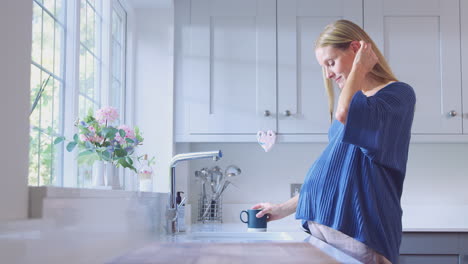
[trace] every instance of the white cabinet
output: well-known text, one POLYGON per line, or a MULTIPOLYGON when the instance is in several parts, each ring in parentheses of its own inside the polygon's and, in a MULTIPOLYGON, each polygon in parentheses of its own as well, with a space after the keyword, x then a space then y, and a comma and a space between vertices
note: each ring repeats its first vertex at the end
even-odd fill
POLYGON ((399 79, 412 85, 416 93, 417 99, 412 142, 449 142, 468 141, 468 122, 463 123, 463 101, 468 106, 468 92, 462 93, 462 69, 465 77, 464 84, 468 83, 468 51, 461 49, 468 46, 468 9, 467 1, 451 0, 334 0, 329 1, 307 0, 180 0, 176 3, 176 118, 175 123, 176 141, 184 142, 255 142, 257 130, 275 130, 281 142, 326 142, 329 125, 329 118, 326 93, 323 85, 321 68, 316 61, 313 43, 326 24, 339 19, 348 19, 364 27, 382 51, 399 79))
POLYGON ((354 0, 315 1, 307 0, 278 0, 277 20, 278 44, 278 133, 285 135, 303 135, 326 134, 330 125, 330 116, 328 110, 328 101, 322 77, 322 69, 316 60, 314 46, 315 41, 325 26, 340 18, 350 20, 362 26, 362 0, 354 0))
POLYGON ((276 9, 276 0, 191 0, 191 7, 190 38, 191 42, 190 53, 190 72, 188 77, 190 81, 189 122, 189 134, 254 134, 260 129, 276 129, 276 9), (265 110, 270 112, 269 116, 264 115, 265 110))
POLYGON ((412 131, 414 135, 435 134, 462 134, 462 101, 460 53, 460 31, 459 0, 365 0, 364 28, 376 42, 384 54, 396 75, 399 79, 412 85, 415 90, 417 99, 415 116, 412 131), (449 114, 454 111, 455 117, 449 114))
MULTIPOLYGON (((460 16, 461 21, 460 26, 461 24, 461 43, 462 51, 461 49, 462 55, 461 53, 462 61, 462 79, 463 101, 464 108, 463 115, 463 120, 468 120, 468 1, 460 0, 460 10, 461 18, 460 16)), ((468 134, 468 122, 463 122, 463 130, 465 134, 468 134)))
POLYGON ((362 0, 335 0, 331 1, 303 0, 244 0, 240 1, 224 0, 191 0, 178 3, 176 17, 176 43, 180 40, 186 41, 176 45, 176 71, 178 75, 175 83, 178 87, 176 97, 176 141, 255 141, 257 130, 275 130, 282 140, 292 141, 311 140, 303 137, 320 135, 319 141, 325 141, 330 121, 328 112, 327 99, 322 79, 321 67, 316 61, 314 50, 314 41, 326 25, 337 19, 348 19, 362 25, 362 0), (284 138, 290 135, 298 137, 284 138))

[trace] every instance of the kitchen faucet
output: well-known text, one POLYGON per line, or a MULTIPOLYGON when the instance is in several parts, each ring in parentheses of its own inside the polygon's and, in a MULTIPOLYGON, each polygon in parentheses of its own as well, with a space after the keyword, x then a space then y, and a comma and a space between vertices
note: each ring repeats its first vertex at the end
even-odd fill
POLYGON ((216 151, 200 152, 185 153, 179 154, 174 156, 171 161, 170 166, 171 171, 170 188, 169 204, 167 214, 167 230, 170 235, 178 232, 177 228, 176 228, 178 217, 177 211, 178 207, 176 203, 176 198, 175 175, 175 168, 178 163, 182 161, 192 160, 197 159, 211 158, 215 161, 219 160, 222 156, 221 150, 216 151))

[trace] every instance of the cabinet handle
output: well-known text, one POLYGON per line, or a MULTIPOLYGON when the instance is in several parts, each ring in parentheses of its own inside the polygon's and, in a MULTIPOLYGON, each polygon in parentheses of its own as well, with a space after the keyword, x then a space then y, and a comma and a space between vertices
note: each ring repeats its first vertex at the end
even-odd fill
POLYGON ((450 117, 454 117, 457 116, 457 112, 455 110, 451 110, 448 114, 450 117))
POLYGON ((283 114, 285 114, 283 115, 287 117, 291 116, 291 112, 289 110, 285 110, 283 114))
POLYGON ((270 111, 269 110, 265 110, 264 113, 265 118, 266 117, 270 116, 270 111))

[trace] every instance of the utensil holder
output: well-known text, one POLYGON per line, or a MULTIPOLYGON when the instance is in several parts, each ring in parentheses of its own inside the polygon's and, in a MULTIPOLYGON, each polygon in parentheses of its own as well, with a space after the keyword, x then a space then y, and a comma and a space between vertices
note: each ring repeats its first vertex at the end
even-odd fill
POLYGON ((222 223, 222 198, 220 197, 217 199, 212 199, 208 197, 205 197, 201 196, 198 203, 199 208, 198 213, 198 221, 204 223, 222 223))

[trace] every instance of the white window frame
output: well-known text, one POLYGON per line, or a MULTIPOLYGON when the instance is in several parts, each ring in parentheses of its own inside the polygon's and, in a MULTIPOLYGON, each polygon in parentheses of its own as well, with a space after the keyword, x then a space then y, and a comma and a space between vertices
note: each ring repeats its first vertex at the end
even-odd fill
MULTIPOLYGON (((120 59, 121 57, 120 71, 122 74, 121 78, 119 81, 122 86, 120 97, 120 102, 118 103, 122 106, 125 106, 125 99, 124 101, 126 83, 125 85, 126 78, 125 74, 126 66, 126 29, 125 31, 126 25, 126 21, 127 15, 125 10, 119 0, 113 0, 111 10, 111 20, 113 15, 112 11, 116 11, 117 14, 121 17, 123 21, 123 25, 122 36, 123 40, 122 43, 118 43, 121 45, 120 59)), ((114 39, 112 32, 112 28, 110 31, 110 53, 109 51, 110 59, 110 66, 113 61, 113 47, 112 43, 114 39)), ((119 114, 123 122, 125 122, 125 109, 121 108, 119 114)), ((111 65, 110 77, 109 81, 110 81, 109 87, 112 87, 112 82, 114 78, 112 72, 113 68, 111 65)))
MULTIPOLYGON (((64 136, 70 140, 77 131, 74 123, 78 117, 79 81, 79 69, 80 49, 81 45, 80 40, 80 0, 67 0, 66 19, 66 28, 65 53, 67 66, 65 70, 65 94, 64 103, 67 107, 64 110, 64 136)), ((99 78, 101 83, 100 92, 100 106, 109 104, 109 92, 111 73, 110 75, 111 51, 110 43, 111 37, 111 18, 113 1, 102 0, 102 17, 101 34, 102 38, 101 43, 101 73, 99 78)), ((60 186, 67 187, 78 187, 78 165, 76 159, 77 152, 75 150, 72 155, 64 150, 63 161, 63 167, 67 169, 62 173, 63 180, 60 186)), ((128 113, 132 115, 133 107, 128 107, 128 98, 122 97, 122 107, 121 112, 128 113)), ((122 187, 128 190, 130 186, 126 186, 124 179, 121 183, 122 187)), ((124 115, 123 113, 120 117, 121 122, 125 122, 124 115)), ((120 168, 118 173, 125 176, 123 169, 120 168)), ((122 75, 126 76, 127 74, 124 70, 122 75)), ((127 86, 122 90, 125 92, 127 86)), ((126 8, 122 4, 121 8, 126 8)), ((66 144, 62 145, 65 149, 66 144)), ((121 177, 122 180, 127 177, 121 177)))
MULTIPOLYGON (((31 59, 31 67, 35 67, 39 70, 51 76, 52 80, 54 79, 62 83, 62 90, 58 107, 59 115, 59 120, 58 133, 60 133, 55 136, 59 136, 63 133, 64 127, 64 101, 66 85, 65 81, 66 63, 66 58, 64 52, 64 48, 62 48, 60 52, 61 57, 60 66, 62 77, 60 77, 55 74, 47 69, 42 65, 42 61, 36 62, 31 59)), ((56 176, 53 180, 52 184, 58 186, 63 186, 63 159, 64 153, 63 148, 55 147, 56 154, 54 164, 55 165, 52 169, 52 173, 56 176)), ((66 45, 66 39, 67 31, 66 33, 67 21, 66 14, 63 14, 65 20, 61 21, 46 6, 38 0, 32 0, 32 5, 38 5, 46 15, 50 16, 53 21, 63 27, 63 33, 61 43, 65 47, 66 45)), ((62 4, 62 9, 67 10, 67 2, 68 1, 64 0, 62 4)), ((37 186, 41 185, 40 177, 38 174, 37 186)), ((29 182, 29 171, 28 174, 28 185, 31 186, 29 182)), ((55 69, 49 69, 53 71, 55 69)), ((52 175, 48 176, 52 178, 52 175)), ((43 31, 40 33, 43 34, 43 31)), ((55 68, 55 64, 53 67, 55 68)))
MULTIPOLYGON (((86 95, 88 87, 86 87, 84 94, 80 94, 80 81, 78 78, 78 85, 76 89, 78 92, 78 97, 76 98, 78 107, 78 113, 74 116, 82 118, 79 111, 80 106, 79 103, 80 95, 93 103, 91 104, 97 105, 96 110, 105 105, 105 99, 103 96, 103 90, 105 86, 105 82, 103 82, 103 77, 106 73, 103 61, 105 57, 103 54, 104 49, 103 48, 104 44, 105 28, 104 21, 106 19, 103 14, 104 7, 103 6, 105 0, 96 0, 100 2, 98 3, 95 1, 93 6, 88 0, 79 0, 78 3, 78 19, 77 24, 73 25, 80 34, 80 30, 82 21, 80 21, 81 17, 81 8, 80 3, 84 1, 86 10, 89 8, 95 13, 93 14, 95 23, 98 27, 94 29, 94 51, 82 43, 86 40, 79 35, 78 55, 82 48, 86 50, 86 55, 91 55, 90 59, 93 60, 94 70, 94 76, 93 93, 97 100, 90 98, 86 95)), ((80 179, 79 171, 77 167, 74 187, 85 188, 88 186, 84 186, 84 179, 80 179)), ((78 56, 78 75, 79 73, 80 63, 83 63, 78 56)), ((86 116, 88 108, 86 109, 84 113, 86 116)))
MULTIPOLYGON (((109 29, 108 40, 108 50, 109 60, 107 65, 109 65, 109 71, 106 72, 109 73, 108 80, 107 78, 108 83, 107 87, 110 89, 112 86, 113 79, 112 68, 113 70, 112 63, 113 60, 112 55, 112 48, 113 50, 112 41, 113 38, 112 33, 112 21, 113 9, 123 18, 123 28, 122 32, 123 36, 122 51, 120 55, 121 60, 121 68, 122 78, 121 83, 122 87, 120 97, 120 105, 119 114, 121 123, 126 123, 128 121, 126 117, 126 105, 125 98, 127 85, 126 84, 126 48, 127 36, 126 32, 127 24, 127 13, 119 0, 113 0, 109 1, 110 7, 105 9, 109 11, 108 18, 110 25, 108 28, 109 29)), ((123 189, 132 189, 131 184, 126 184, 130 182, 126 179, 128 175, 125 170, 121 167, 119 167, 116 173, 120 179, 120 183, 123 189)), ((107 96, 108 103, 109 103, 110 97, 110 93, 108 89, 107 96)))
MULTIPOLYGON (((135 117, 134 116, 134 96, 135 92, 134 81, 134 57, 136 44, 135 43, 135 32, 134 9, 129 5, 127 1, 116 0, 112 0, 112 3, 118 2, 122 8, 126 13, 126 20, 124 33, 126 37, 124 41, 125 45, 122 65, 126 68, 123 69, 123 74, 125 79, 121 81, 125 84, 124 92, 124 96, 122 96, 122 101, 124 114, 122 115, 124 123, 130 126, 134 126, 135 117)), ((125 190, 132 191, 136 190, 137 177, 133 172, 128 169, 124 170, 120 168, 122 172, 124 186, 125 190)))

